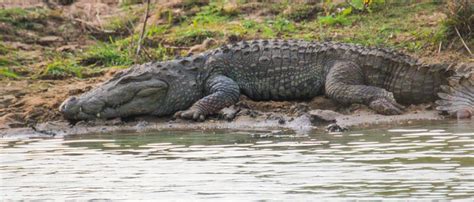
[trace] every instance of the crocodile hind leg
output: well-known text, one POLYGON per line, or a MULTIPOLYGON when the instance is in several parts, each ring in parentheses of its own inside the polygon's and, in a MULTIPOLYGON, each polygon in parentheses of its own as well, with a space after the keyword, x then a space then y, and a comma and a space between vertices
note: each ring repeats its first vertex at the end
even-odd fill
POLYGON ((208 95, 194 103, 189 109, 182 111, 176 112, 175 117, 179 118, 188 119, 192 119, 198 121, 203 121, 206 117, 208 115, 217 113, 218 111, 235 103, 239 100, 240 92, 239 88, 237 83, 231 79, 225 76, 221 75, 217 75, 209 78, 205 85, 206 92, 208 92, 208 95))
POLYGON ((389 115, 402 114, 404 107, 396 102, 392 93, 382 88, 364 85, 364 75, 361 68, 357 65, 351 62, 336 62, 330 69, 326 78, 326 95, 337 102, 345 104, 360 103, 368 106, 372 109, 381 114, 389 115))

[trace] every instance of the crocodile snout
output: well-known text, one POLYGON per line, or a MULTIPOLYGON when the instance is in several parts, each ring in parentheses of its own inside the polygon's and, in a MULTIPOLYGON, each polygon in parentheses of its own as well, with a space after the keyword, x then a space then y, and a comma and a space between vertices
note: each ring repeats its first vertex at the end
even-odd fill
POLYGON ((60 105, 59 110, 66 118, 71 118, 75 116, 80 112, 80 108, 78 105, 78 98, 73 96, 67 99, 60 105))
POLYGON ((66 110, 68 105, 71 105, 71 103, 77 103, 77 98, 73 96, 74 97, 71 97, 67 99, 61 104, 59 108, 60 112, 64 113, 66 110))

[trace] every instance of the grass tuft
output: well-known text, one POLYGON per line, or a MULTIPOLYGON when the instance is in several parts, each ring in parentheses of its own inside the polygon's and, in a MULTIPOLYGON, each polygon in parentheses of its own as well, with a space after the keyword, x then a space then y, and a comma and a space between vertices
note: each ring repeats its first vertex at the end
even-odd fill
POLYGON ((215 37, 223 33, 207 30, 202 28, 198 28, 196 29, 190 29, 180 33, 177 33, 176 36, 177 37, 174 41, 175 44, 189 46, 194 44, 198 44, 202 43, 205 39, 215 37))
POLYGON ((0 78, 5 77, 3 78, 18 79, 19 77, 16 73, 5 67, 1 67, 0 70, 0 78))
POLYGON ((72 60, 64 59, 60 58, 62 59, 56 59, 54 60, 50 63, 46 65, 43 71, 40 75, 39 78, 44 79, 61 79, 69 77, 77 77, 82 78, 83 74, 83 68, 77 64, 77 63, 72 60))
POLYGON ((133 61, 129 51, 125 50, 113 43, 99 43, 86 50, 84 54, 82 55, 80 60, 82 65, 109 66, 132 65, 133 61))

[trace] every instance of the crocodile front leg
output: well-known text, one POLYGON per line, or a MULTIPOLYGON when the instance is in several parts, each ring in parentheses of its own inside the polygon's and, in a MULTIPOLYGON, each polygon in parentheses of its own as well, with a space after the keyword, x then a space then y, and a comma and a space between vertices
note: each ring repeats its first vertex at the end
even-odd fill
POLYGON ((364 75, 361 68, 357 65, 351 62, 336 62, 329 72, 326 78, 326 95, 338 102, 345 104, 359 103, 367 105, 378 113, 388 115, 402 114, 404 107, 396 102, 392 93, 382 88, 364 85, 364 75))
POLYGON ((182 111, 176 112, 175 117, 179 118, 188 119, 192 119, 198 121, 203 121, 206 117, 208 115, 217 113, 220 110, 231 105, 236 103, 239 99, 240 91, 239 87, 237 83, 231 79, 225 76, 221 75, 217 75, 209 78, 205 85, 205 89, 208 95, 194 103, 189 109, 182 111))

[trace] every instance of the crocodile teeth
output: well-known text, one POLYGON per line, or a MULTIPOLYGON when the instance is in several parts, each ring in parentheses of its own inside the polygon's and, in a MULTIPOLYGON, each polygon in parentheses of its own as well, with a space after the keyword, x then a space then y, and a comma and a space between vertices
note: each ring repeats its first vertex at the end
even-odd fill
POLYGON ((100 116, 100 113, 98 113, 96 114, 97 118, 100 118, 101 114, 100 116))
POLYGON ((82 107, 79 107, 79 112, 82 112, 82 107))

